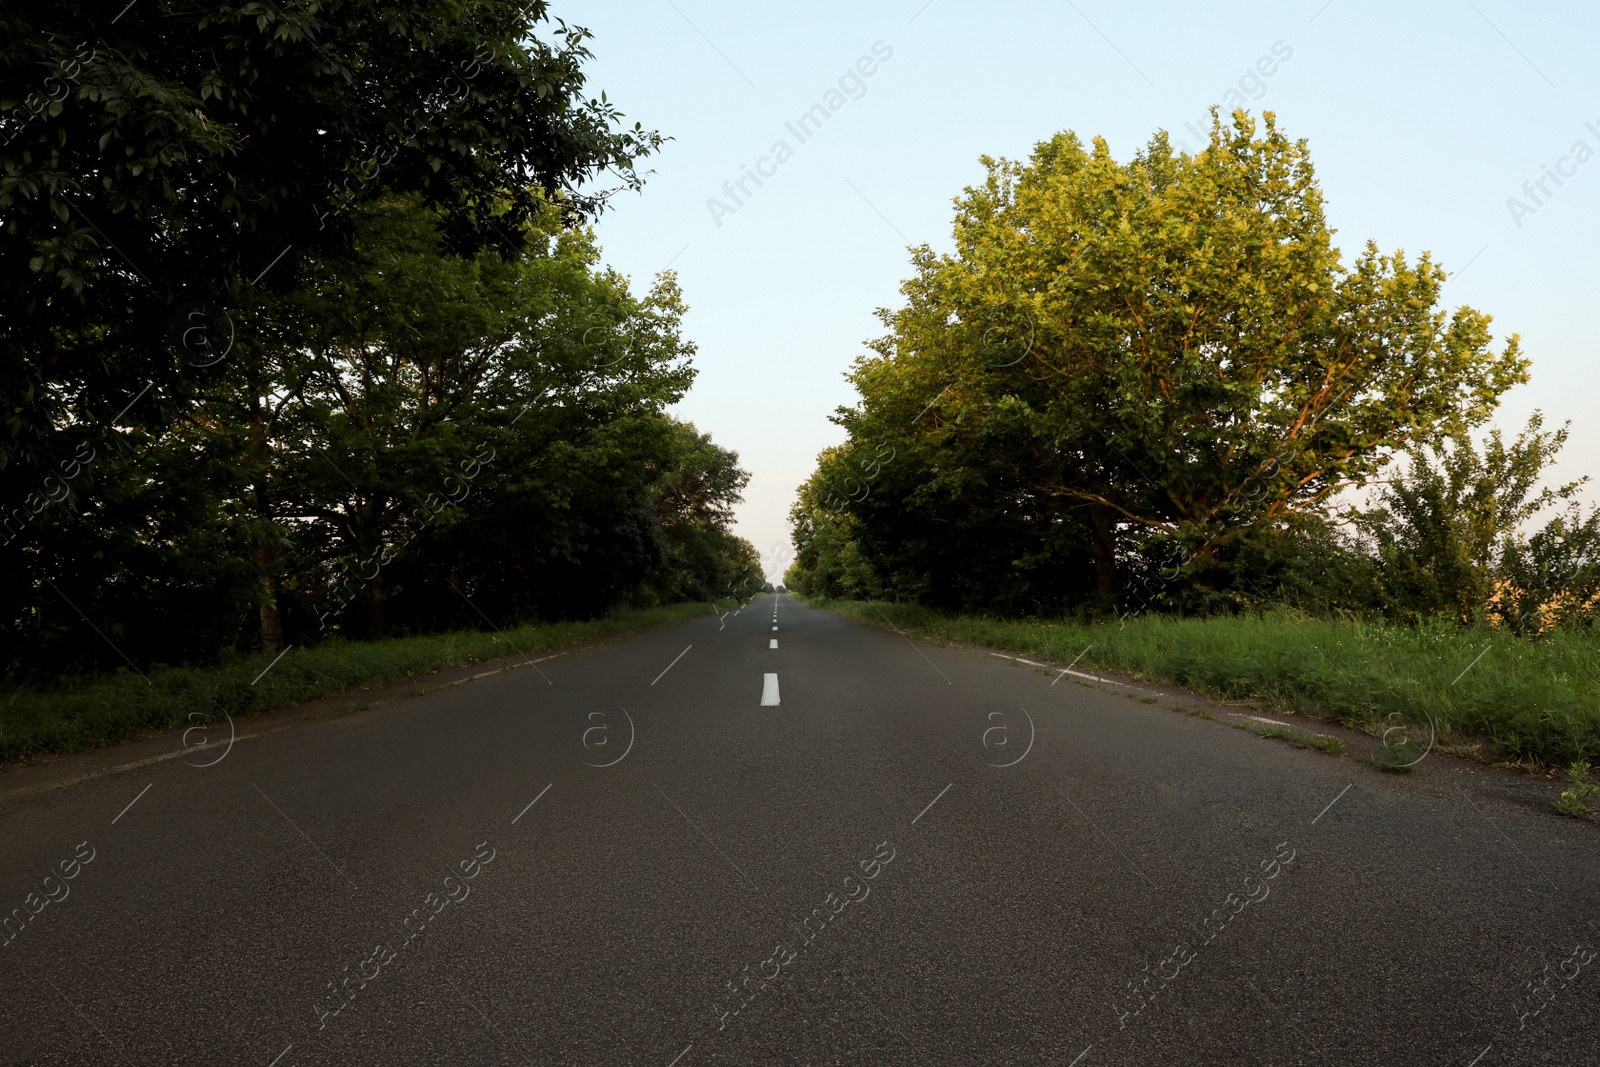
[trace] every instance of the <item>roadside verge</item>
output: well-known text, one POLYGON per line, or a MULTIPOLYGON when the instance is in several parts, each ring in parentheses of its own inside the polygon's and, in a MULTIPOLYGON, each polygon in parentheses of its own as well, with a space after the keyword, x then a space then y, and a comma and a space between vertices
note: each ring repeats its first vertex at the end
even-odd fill
POLYGON ((253 715, 272 709, 506 658, 521 664, 524 658, 682 621, 712 611, 712 604, 701 602, 632 611, 593 621, 527 624, 502 632, 463 631, 361 642, 332 641, 310 648, 247 655, 210 667, 169 667, 68 680, 35 689, 19 689, 0 705, 0 765, 116 745, 147 733, 253 715))

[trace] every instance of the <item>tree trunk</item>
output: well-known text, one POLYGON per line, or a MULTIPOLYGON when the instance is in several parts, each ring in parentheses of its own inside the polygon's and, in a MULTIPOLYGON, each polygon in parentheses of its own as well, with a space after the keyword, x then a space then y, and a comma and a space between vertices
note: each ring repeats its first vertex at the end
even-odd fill
POLYGON ((1196 585, 1209 591, 1215 591, 1217 587, 1217 574, 1215 568, 1215 545, 1208 543, 1195 550, 1189 557, 1191 566, 1190 580, 1196 585))
POLYGON ((278 603, 278 579, 275 573, 267 573, 267 568, 272 565, 273 557, 269 546, 262 544, 259 549, 263 572, 259 578, 260 588, 258 594, 262 644, 264 650, 274 652, 284 649, 284 635, 278 603))
POLYGON ((374 574, 371 580, 367 582, 364 589, 367 636, 371 638, 381 637, 386 629, 382 577, 380 572, 374 574))
POLYGON ((1089 506, 1089 515, 1092 531, 1091 549, 1096 573, 1096 598, 1104 609, 1115 610, 1120 584, 1116 558, 1115 519, 1116 514, 1110 507, 1094 504, 1089 506))
POLYGON ((255 479, 251 494, 256 528, 258 571, 258 601, 263 649, 270 652, 283 651, 284 635, 279 605, 280 580, 277 571, 277 554, 271 538, 271 516, 266 485, 268 474, 268 449, 259 396, 252 395, 250 415, 251 457, 255 471, 255 479))

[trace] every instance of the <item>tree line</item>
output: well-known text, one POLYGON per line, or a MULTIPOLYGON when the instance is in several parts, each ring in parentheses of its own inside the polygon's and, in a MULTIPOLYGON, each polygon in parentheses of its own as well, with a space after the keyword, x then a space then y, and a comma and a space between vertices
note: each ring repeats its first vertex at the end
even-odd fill
POLYGON ((1163 131, 1126 163, 1067 131, 1039 144, 1026 162, 983 158, 986 179, 958 198, 950 254, 915 247, 902 307, 879 312, 886 329, 849 375, 861 399, 834 415, 847 440, 823 453, 792 509, 796 558, 785 583, 800 592, 832 597, 890 597, 953 610, 1035 615, 1237 611, 1284 603, 1316 611, 1493 621, 1522 630, 1594 623, 1600 592, 1600 519, 1575 500, 1583 480, 1540 488, 1567 435, 1536 418, 1510 443, 1496 431, 1475 445, 1505 392, 1529 376, 1516 334, 1496 343, 1487 313, 1445 303, 1446 271, 1427 254, 1414 258, 1367 243, 1350 262, 1333 243, 1307 144, 1287 138, 1269 111, 1258 120, 1240 109, 1226 122, 1214 110, 1210 144, 1196 155, 1174 151, 1163 131))
POLYGON ((617 607, 710 598, 760 586, 758 553, 728 529, 747 476, 734 454, 668 413, 695 378, 681 292, 670 272, 640 292, 602 262, 589 225, 614 193, 640 186, 636 164, 662 144, 586 87, 587 33, 550 17, 545 2, 425 0, 400 9, 366 0, 326 6, 148 2, 134 8, 72 0, 36 14, 0 13, 0 342, 5 352, 0 430, 0 635, 7 672, 17 677, 213 659, 235 650, 545 618, 595 617, 617 607))

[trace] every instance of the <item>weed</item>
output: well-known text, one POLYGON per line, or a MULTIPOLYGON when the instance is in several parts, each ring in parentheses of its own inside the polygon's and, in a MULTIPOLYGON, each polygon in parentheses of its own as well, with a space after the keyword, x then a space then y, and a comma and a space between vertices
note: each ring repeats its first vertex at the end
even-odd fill
POLYGON ((1143 703, 1150 704, 1155 704, 1159 703, 1159 698, 1146 696, 1139 698, 1143 703))
POLYGON ((1409 735, 1403 735, 1397 740, 1390 740, 1386 733, 1383 742, 1384 754, 1370 756, 1368 761, 1380 769, 1392 773, 1409 773, 1412 768, 1425 754, 1417 740, 1409 735))
POLYGON ((0 701, 0 761, 84 750, 199 721, 220 721, 225 714, 237 717, 283 705, 355 691, 504 656, 506 643, 526 652, 541 651, 660 624, 679 622, 707 611, 702 603, 643 609, 592 621, 526 624, 499 635, 473 630, 359 642, 332 639, 314 647, 295 647, 280 657, 268 651, 230 658, 210 667, 148 667, 143 676, 126 671, 58 680, 46 686, 19 689, 9 702, 0 701))
POLYGON ((1588 810, 1587 801, 1600 791, 1600 787, 1588 781, 1591 766, 1587 760, 1579 760, 1571 763, 1567 770, 1567 778, 1572 785, 1560 795, 1560 799, 1554 804, 1558 811, 1567 816, 1580 817, 1586 814, 1588 810))
POLYGON ((1521 765, 1560 764, 1584 758, 1600 764, 1600 688, 1587 682, 1600 674, 1600 642, 1591 631, 1554 631, 1532 641, 1504 632, 1477 628, 1415 627, 1379 622, 1297 617, 1283 614, 1178 618, 1148 615, 1118 623, 1053 622, 950 616, 912 604, 815 601, 859 621, 941 641, 955 641, 1060 663, 1070 662, 1093 643, 1096 668, 1170 682, 1227 700, 1251 699, 1266 706, 1333 716, 1351 725, 1370 720, 1378 707, 1418 722, 1425 713, 1443 736, 1459 742, 1491 741, 1482 758, 1519 760, 1521 765), (1496 669, 1464 671, 1488 644, 1496 669))
POLYGON ((1265 738, 1279 738, 1299 748, 1314 748, 1329 754, 1340 755, 1343 751, 1343 743, 1340 739, 1323 735, 1318 735, 1275 724, 1257 724, 1256 733, 1265 738))

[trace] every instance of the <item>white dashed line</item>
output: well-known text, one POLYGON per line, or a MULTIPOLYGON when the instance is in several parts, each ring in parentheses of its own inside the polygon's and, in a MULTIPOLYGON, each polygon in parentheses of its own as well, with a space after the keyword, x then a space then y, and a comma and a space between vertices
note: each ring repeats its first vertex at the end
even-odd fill
POLYGON ((763 707, 780 705, 778 673, 764 673, 761 703, 763 707))
POLYGON ((778 639, 774 638, 769 640, 769 649, 778 649, 778 639))

